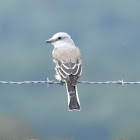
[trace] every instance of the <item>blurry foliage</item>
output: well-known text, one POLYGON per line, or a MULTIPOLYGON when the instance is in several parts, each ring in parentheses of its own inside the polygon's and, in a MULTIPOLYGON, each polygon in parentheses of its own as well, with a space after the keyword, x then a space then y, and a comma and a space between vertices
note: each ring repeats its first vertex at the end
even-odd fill
POLYGON ((0 140, 26 140, 27 136, 27 132, 23 126, 23 125, 18 122, 17 120, 10 118, 9 118, 5 116, 0 116, 0 140))

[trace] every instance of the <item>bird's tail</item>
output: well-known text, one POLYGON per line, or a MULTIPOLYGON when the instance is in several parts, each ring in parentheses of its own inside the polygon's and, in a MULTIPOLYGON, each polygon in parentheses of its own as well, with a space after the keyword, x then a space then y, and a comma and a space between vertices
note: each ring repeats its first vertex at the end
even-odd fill
POLYGON ((67 93, 68 99, 68 107, 70 111, 75 110, 80 111, 80 103, 78 95, 77 86, 76 85, 72 85, 70 82, 66 82, 67 93))

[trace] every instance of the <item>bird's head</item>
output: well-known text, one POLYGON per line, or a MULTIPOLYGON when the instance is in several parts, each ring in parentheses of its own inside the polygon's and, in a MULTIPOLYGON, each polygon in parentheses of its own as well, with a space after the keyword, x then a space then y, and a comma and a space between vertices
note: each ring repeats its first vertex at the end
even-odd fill
POLYGON ((71 35, 66 34, 68 33, 63 32, 59 32, 57 33, 51 38, 45 41, 46 43, 50 43, 54 45, 54 47, 58 47, 66 45, 74 45, 74 43, 70 36, 71 35))

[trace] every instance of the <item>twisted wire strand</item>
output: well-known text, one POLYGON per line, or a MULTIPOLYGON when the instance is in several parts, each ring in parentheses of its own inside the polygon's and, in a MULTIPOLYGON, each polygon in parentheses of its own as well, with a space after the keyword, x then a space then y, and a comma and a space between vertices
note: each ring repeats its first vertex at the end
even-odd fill
MULTIPOLYGON (((131 82, 133 81, 127 81, 119 80, 117 81, 100 81, 102 82, 98 81, 100 82, 96 81, 91 82, 89 81, 78 81, 78 83, 83 84, 110 84, 123 85, 127 85, 125 84, 131 85, 136 84, 140 84, 140 81, 135 81, 131 82)), ((49 84, 47 85, 52 84, 64 84, 61 82, 53 81, 52 79, 52 81, 47 78, 47 80, 45 81, 0 81, 0 84, 18 84, 16 85, 25 84, 49 84)))

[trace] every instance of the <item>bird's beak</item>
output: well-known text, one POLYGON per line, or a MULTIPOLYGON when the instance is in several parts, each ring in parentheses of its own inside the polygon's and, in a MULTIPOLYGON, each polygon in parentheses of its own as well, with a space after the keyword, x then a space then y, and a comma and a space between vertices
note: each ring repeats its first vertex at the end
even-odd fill
POLYGON ((46 39, 45 43, 52 43, 54 40, 52 38, 47 40, 46 39))

